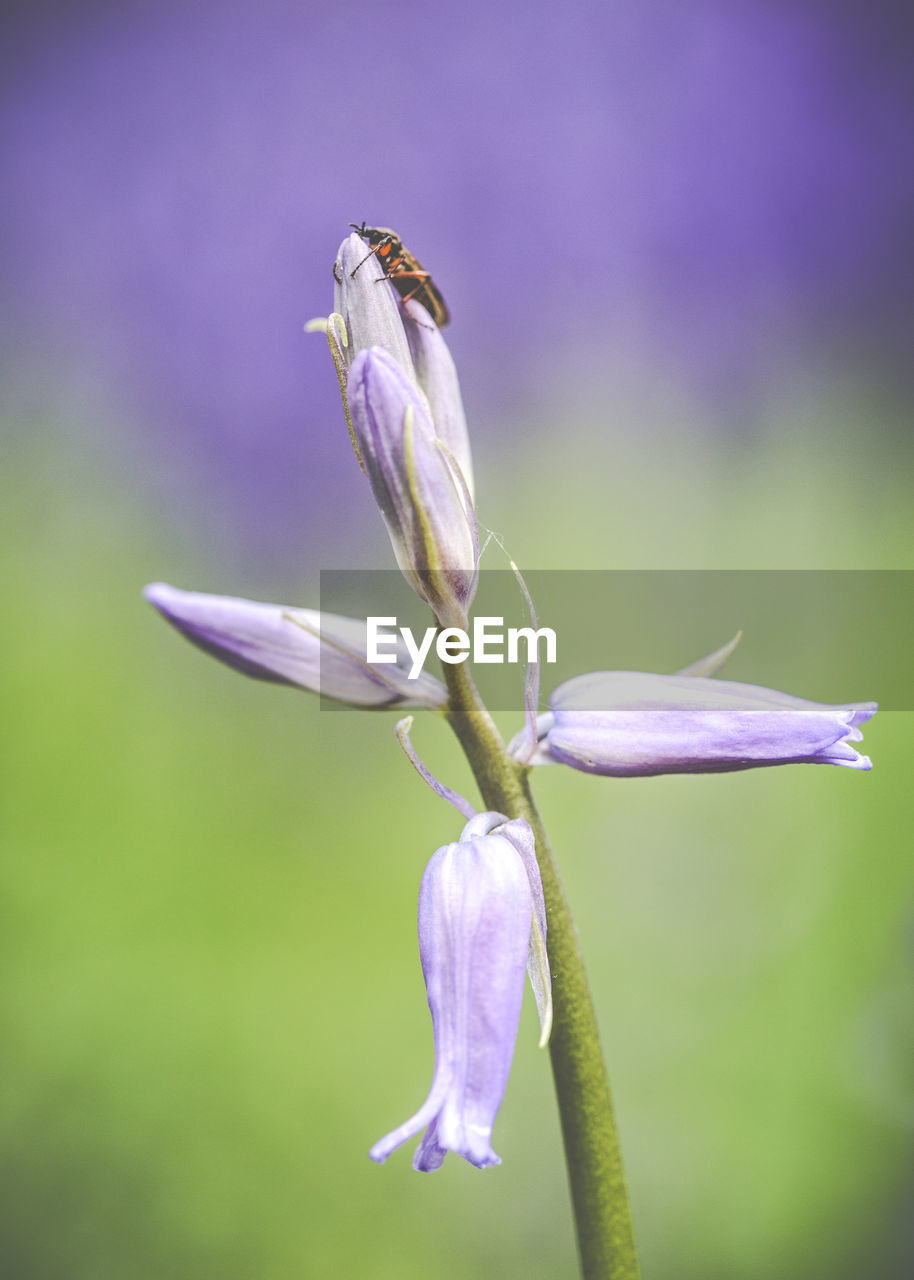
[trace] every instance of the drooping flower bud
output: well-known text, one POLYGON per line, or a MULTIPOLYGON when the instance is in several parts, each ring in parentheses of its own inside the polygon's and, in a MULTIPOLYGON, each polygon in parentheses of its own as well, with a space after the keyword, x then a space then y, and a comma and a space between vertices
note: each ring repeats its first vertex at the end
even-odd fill
POLYGON ((859 727, 876 713, 877 703, 821 704, 762 687, 700 676, 651 674, 638 672, 597 672, 572 679, 557 688, 550 699, 551 712, 538 718, 538 748, 529 763, 562 763, 585 772, 609 776, 646 776, 671 773, 721 772, 792 763, 830 764, 861 770, 871 769, 871 760, 849 744, 863 739, 859 727))
POLYGON ((330 613, 249 601, 244 599, 184 591, 158 582, 145 588, 144 595, 173 626, 198 647, 247 676, 266 681, 291 685, 355 706, 373 708, 420 706, 439 708, 446 701, 446 688, 436 679, 422 671, 416 679, 407 678, 411 665, 405 648, 397 652, 397 664, 371 664, 366 660, 367 622, 330 613))
POLYGON ((413 1159, 415 1170, 435 1171, 450 1149, 481 1169, 500 1162, 490 1143, 493 1125, 504 1095, 514 1051, 531 938, 531 921, 540 929, 545 952, 545 910, 535 857, 531 866, 523 850, 533 854, 533 835, 527 823, 490 812, 476 815, 466 826, 459 841, 436 850, 426 869, 420 889, 418 917, 420 954, 433 1024, 436 1066, 430 1094, 418 1112, 371 1148, 370 1157, 381 1164, 397 1148, 425 1127, 426 1131, 413 1159))

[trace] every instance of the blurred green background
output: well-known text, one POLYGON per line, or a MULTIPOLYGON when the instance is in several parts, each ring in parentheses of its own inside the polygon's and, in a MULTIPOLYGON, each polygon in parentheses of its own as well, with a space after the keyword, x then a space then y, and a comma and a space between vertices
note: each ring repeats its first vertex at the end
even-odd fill
MULTIPOLYGON (((633 172, 675 164, 679 146, 638 149, 639 112, 614 114, 613 80, 580 115, 553 115, 548 147, 519 146, 525 113, 510 114, 503 145, 521 167, 469 145, 456 117, 500 82, 462 46, 439 44, 438 74, 466 76, 445 137, 422 133, 425 100, 401 69, 377 64, 375 9, 341 17, 303 6, 302 57, 346 49, 431 166, 441 152, 440 193, 421 163, 325 115, 333 86, 309 75, 327 97, 285 135, 284 98, 256 98, 258 84, 295 85, 295 61, 244 60, 248 27, 231 37, 212 6, 182 62, 182 9, 89 5, 68 28, 59 5, 12 11, 21 73, 6 83, 20 145, 3 411, 3 707, 0 1274, 19 1280, 381 1278, 574 1277, 575 1259, 551 1080, 527 997, 513 1072, 493 1141, 503 1166, 482 1174, 452 1156, 433 1178, 412 1173, 408 1150, 375 1168, 366 1149, 420 1105, 432 1077, 432 1044, 414 929, 419 876, 433 849, 457 836, 460 821, 417 781, 393 742, 394 714, 332 714, 297 692, 246 682, 182 643, 139 598, 145 581, 314 605, 320 568, 391 567, 382 527, 349 451, 327 352, 299 323, 328 309, 329 265, 348 220, 411 209, 422 246, 439 244, 453 327, 474 443, 481 518, 529 568, 912 568, 912 387, 891 347, 910 319, 893 291, 905 268, 885 225, 870 239, 832 202, 844 264, 862 244, 856 274, 839 275, 815 236, 750 274, 764 234, 746 223, 745 249, 709 266, 701 235, 678 246, 699 282, 644 278, 634 240, 614 248, 633 280, 589 281, 613 235, 613 204, 592 206, 578 177, 611 162, 581 121, 610 118, 631 142, 633 172), (518 222, 512 205, 559 199, 549 164, 573 185, 563 216, 569 252, 557 261, 518 222), (162 117, 131 83, 135 66, 158 66, 153 36, 171 41, 161 83, 179 109, 162 117), (232 125, 245 164, 206 131, 237 90, 256 123, 232 125), (492 193, 490 241, 459 239, 480 190, 492 193), (307 169, 325 126, 345 133, 339 168, 307 169), (184 160, 216 212, 200 216, 179 175, 184 160), (129 116, 164 123, 156 145, 136 146, 129 116), (652 292, 664 329, 631 301, 652 292), (306 176, 285 204, 283 178, 293 170, 306 176), (512 312, 513 289, 543 302, 512 312), (233 90, 207 115, 214 82, 233 90), (65 151, 77 173, 62 202, 65 151), (205 231, 210 214, 221 238, 210 256, 205 231), (620 307, 614 327, 590 313, 620 307), (803 275, 816 262, 827 289, 803 275)), ((872 774, 802 766, 714 777, 606 780, 549 768, 535 778, 588 959, 622 1132, 645 1274, 650 1280, 897 1279, 910 1275, 914 1076, 910 714, 887 710, 865 727, 872 774)), ((707 4, 680 94, 687 105, 732 74, 765 46, 785 84, 759 77, 775 103, 841 38, 853 52, 836 63, 862 126, 852 149, 874 190, 872 71, 890 98, 890 30, 880 45, 861 6, 837 5, 835 24, 810 2, 795 33, 781 5, 746 6, 771 37, 767 47, 707 4)), ((473 796, 472 781, 443 724, 419 717, 413 741, 437 776, 473 796)), ((747 635, 731 672, 742 680, 792 621, 772 616, 766 633, 747 635)), ((772 194, 758 221, 794 227, 804 210, 777 204, 795 173, 766 166, 772 194)), ((644 66, 679 65, 680 29, 668 41, 636 40, 644 66)), ((703 133, 695 143, 723 191, 740 185, 703 133)), ((833 689, 834 701, 879 696, 879 672, 861 671, 859 687, 833 689)), ((771 146, 831 104, 812 93, 771 146)), ((277 3, 276 46, 300 9, 277 3)), ((528 87, 533 132, 552 108, 528 87)), ((891 183, 887 158, 883 206, 909 211, 891 183)), ((590 9, 564 15, 586 45, 590 9)), ((523 53, 550 54, 522 22, 523 53)), ((713 215, 731 229, 740 215, 725 205, 713 215)), ((667 32, 664 6, 645 7, 667 32)))

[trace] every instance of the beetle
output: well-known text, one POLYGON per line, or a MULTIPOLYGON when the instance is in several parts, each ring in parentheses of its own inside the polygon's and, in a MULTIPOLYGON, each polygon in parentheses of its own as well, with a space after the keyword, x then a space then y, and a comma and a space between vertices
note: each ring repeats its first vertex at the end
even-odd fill
POLYGON ((403 245, 399 236, 389 228, 371 227, 364 222, 360 225, 350 224, 358 235, 369 243, 369 253, 352 272, 352 277, 370 256, 376 256, 385 275, 394 286, 404 303, 414 298, 424 306, 437 326, 443 329, 449 322, 449 312, 442 296, 430 275, 403 245))

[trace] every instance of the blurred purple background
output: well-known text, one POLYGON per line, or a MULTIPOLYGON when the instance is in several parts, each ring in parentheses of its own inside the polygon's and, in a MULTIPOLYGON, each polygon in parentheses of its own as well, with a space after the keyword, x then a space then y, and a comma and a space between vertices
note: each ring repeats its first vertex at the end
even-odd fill
POLYGON ((257 558, 272 559, 287 545, 291 513, 298 545, 326 522, 302 478, 320 473, 320 497, 331 511, 347 492, 346 442, 322 339, 302 335, 302 323, 330 307, 330 263, 350 220, 392 225, 436 277, 455 317, 450 333, 471 417, 520 422, 553 378, 594 379, 607 364, 680 385, 709 406, 708 420, 751 429, 753 404, 798 362, 823 370, 861 361, 874 382, 903 380, 911 341, 914 79, 910 74, 911 9, 908 4, 622 1, 545 5, 327 5, 288 0, 63 5, 39 2, 5 9, 3 89, 8 387, 18 419, 53 417, 66 405, 105 427, 173 519, 200 502, 257 558))

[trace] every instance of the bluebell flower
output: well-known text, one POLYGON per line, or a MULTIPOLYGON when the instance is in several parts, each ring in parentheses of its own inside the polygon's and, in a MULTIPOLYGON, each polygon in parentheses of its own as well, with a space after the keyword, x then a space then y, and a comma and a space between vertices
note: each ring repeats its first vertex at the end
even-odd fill
POLYGON ((423 671, 415 680, 407 677, 412 664, 401 642, 396 664, 369 664, 366 658, 366 622, 330 613, 181 590, 159 582, 144 588, 145 598, 192 643, 245 675, 270 682, 287 684, 363 708, 423 706, 436 709, 446 701, 447 693, 442 683, 423 671))
POLYGON ((473 473, 469 439, 456 370, 442 335, 423 306, 415 299, 404 304, 385 275, 379 260, 355 234, 342 242, 334 267, 334 311, 326 321, 314 320, 308 327, 325 329, 335 366, 351 441, 362 471, 367 475, 388 530, 397 562, 413 589, 429 603, 443 625, 464 626, 477 579, 478 536, 473 505, 473 473))
MULTIPOLYGON (((550 699, 550 711, 537 719, 537 747, 526 763, 562 763, 585 772, 610 776, 644 776, 672 773, 720 772, 791 763, 830 764, 860 770, 871 769, 871 760, 850 745, 863 739, 860 727, 878 710, 875 701, 828 705, 752 685, 687 674, 665 675, 636 672, 597 672, 571 679, 555 690, 550 699)), ((510 748, 518 759, 524 747, 520 734, 510 748)))
POLYGON ((418 918, 420 955, 432 1019, 435 1045, 435 1069, 430 1094, 417 1113, 374 1145, 369 1156, 380 1163, 417 1132, 426 1129, 412 1163, 421 1172, 439 1168, 447 1151, 452 1150, 480 1169, 500 1162, 491 1145, 492 1128, 505 1091, 513 1055, 522 1000, 525 970, 529 967, 546 1040, 552 1016, 548 967, 545 962, 545 911, 532 831, 526 822, 488 811, 469 820, 458 842, 439 848, 428 863, 420 888, 418 918))

